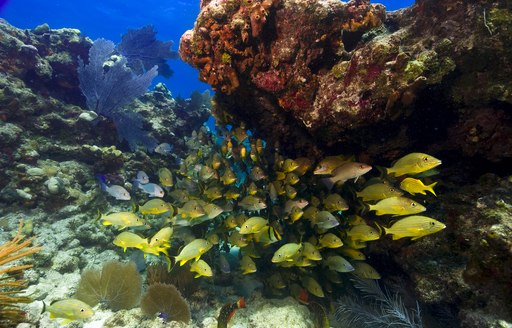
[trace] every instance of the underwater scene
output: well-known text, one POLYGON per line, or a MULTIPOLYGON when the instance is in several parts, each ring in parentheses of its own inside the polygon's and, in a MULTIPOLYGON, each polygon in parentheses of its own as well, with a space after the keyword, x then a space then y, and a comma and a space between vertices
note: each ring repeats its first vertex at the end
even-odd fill
POLYGON ((313 328, 431 327, 512 328, 512 2, 508 0, 386 0, 381 3, 365 0, 226 0, 49 2, 5 0, 0 5, 0 327, 36 328, 76 327, 313 328))

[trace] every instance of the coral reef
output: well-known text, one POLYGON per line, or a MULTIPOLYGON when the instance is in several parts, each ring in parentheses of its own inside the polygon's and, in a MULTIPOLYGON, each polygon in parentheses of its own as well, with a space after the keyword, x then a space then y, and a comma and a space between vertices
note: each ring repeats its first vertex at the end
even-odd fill
POLYGON ((116 261, 112 261, 104 264, 101 270, 95 269, 87 269, 83 272, 82 277, 76 291, 75 298, 83 301, 92 306, 94 306, 101 302, 106 304, 110 308, 115 311, 122 309, 130 309, 138 305, 142 289, 142 278, 138 272, 134 262, 124 263, 116 261))
POLYGON ((150 285, 147 289, 141 300, 141 309, 146 315, 153 316, 157 315, 167 321, 181 321, 185 323, 189 323, 191 316, 189 305, 187 303, 175 286, 168 284, 156 283, 150 285))
POLYGON ((296 0, 247 2, 240 1, 204 1, 194 27, 182 35, 179 52, 182 58, 200 70, 200 78, 217 89, 215 115, 222 122, 243 121, 281 149, 301 155, 344 149, 368 158, 390 158, 406 149, 434 146, 439 150, 455 152, 460 156, 481 156, 491 161, 510 159, 512 155, 510 107, 512 103, 512 86, 510 82, 512 53, 507 45, 511 38, 511 30, 505 27, 511 20, 510 10, 502 0, 465 3, 453 0, 440 3, 430 0, 419 0, 414 6, 387 14, 382 6, 371 4, 366 0, 344 2, 296 0), (497 133, 489 132, 497 126, 497 133), (443 143, 448 136, 451 142, 443 143))

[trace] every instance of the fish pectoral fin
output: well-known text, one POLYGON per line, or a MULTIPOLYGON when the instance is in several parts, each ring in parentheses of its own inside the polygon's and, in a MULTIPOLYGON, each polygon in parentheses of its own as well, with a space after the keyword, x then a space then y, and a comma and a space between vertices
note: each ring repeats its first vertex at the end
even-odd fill
POLYGON ((49 318, 51 319, 53 319, 58 318, 52 313, 50 313, 49 318))
POLYGON ((424 236, 422 233, 421 235, 415 236, 410 239, 412 240, 416 240, 424 236))
POLYGON ((195 278, 199 278, 201 276, 198 272, 194 277, 195 278))

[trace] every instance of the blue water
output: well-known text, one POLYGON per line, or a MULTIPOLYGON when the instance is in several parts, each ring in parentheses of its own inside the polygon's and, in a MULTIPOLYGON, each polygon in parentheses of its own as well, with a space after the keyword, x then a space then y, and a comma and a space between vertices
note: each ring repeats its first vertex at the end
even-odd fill
MULTIPOLYGON (((9 23, 19 28, 30 29, 47 22, 51 28, 62 28, 66 27, 77 28, 93 40, 100 38, 105 38, 117 43, 121 40, 121 36, 126 33, 128 29, 135 29, 150 24, 156 27, 158 40, 174 40, 173 50, 177 51, 180 38, 184 31, 192 28, 199 11, 199 0, 171 1, 141 0, 111 0, 107 1, 93 0, 86 2, 82 1, 64 0, 60 1, 16 0, 2 1, 0 3, 6 2, 0 13, 1 17, 6 19, 9 23)), ((156 82, 165 82, 174 96, 180 95, 186 99, 193 90, 203 91, 209 89, 208 85, 198 81, 198 72, 180 60, 171 60, 170 65, 175 73, 173 77, 167 80, 159 77, 156 82)), ((384 4, 388 10, 396 10, 413 4, 415 0, 387 0, 379 2, 384 4)))

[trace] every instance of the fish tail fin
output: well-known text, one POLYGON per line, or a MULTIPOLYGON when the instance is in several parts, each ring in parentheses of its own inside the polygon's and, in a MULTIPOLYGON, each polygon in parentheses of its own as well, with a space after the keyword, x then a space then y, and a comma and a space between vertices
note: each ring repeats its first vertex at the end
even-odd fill
POLYGON ((102 214, 100 210, 98 208, 98 212, 97 210, 98 213, 97 218, 96 216, 95 221, 97 221, 101 218, 102 214))
POLYGON ((140 188, 141 184, 139 180, 134 179, 133 181, 132 179, 133 185, 133 187, 138 188, 140 188))
POLYGON ((246 298, 242 297, 237 301, 237 307, 240 308, 245 308, 246 306, 245 299, 246 298))
POLYGON ((105 191, 107 187, 107 181, 105 176, 97 173, 96 178, 97 179, 99 184, 102 191, 105 191))
POLYGON ((433 195, 437 197, 437 196, 433 188, 439 183, 437 181, 431 184, 426 186, 428 191, 430 191, 433 195))
POLYGON ((42 300, 43 305, 42 310, 40 314, 43 314, 46 310, 46 303, 43 301, 42 300))
POLYGON ((389 228, 388 228, 384 226, 381 227, 384 229, 384 233, 385 235, 390 234, 389 228))
POLYGON ((384 235, 387 234, 387 230, 385 229, 388 229, 384 226, 382 226, 376 222, 374 222, 374 223, 377 228, 379 232, 379 235, 383 236, 383 232, 384 230, 384 235))
POLYGON ((375 167, 378 171, 379 172, 379 176, 381 179, 385 179, 391 172, 390 173, 390 168, 387 168, 382 166, 378 166, 376 165, 375 167))
POLYGON ((172 260, 167 254, 165 257, 165 260, 167 264, 167 271, 170 272, 174 267, 174 265, 178 262, 176 261, 173 266, 172 260))
POLYGON ((132 212, 135 213, 139 210, 139 205, 134 201, 132 204, 132 212))
POLYGON ((321 179, 322 183, 327 187, 328 191, 331 191, 334 185, 334 183, 332 177, 327 177, 329 178, 325 178, 321 179))

